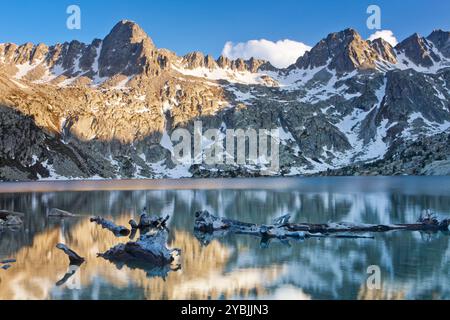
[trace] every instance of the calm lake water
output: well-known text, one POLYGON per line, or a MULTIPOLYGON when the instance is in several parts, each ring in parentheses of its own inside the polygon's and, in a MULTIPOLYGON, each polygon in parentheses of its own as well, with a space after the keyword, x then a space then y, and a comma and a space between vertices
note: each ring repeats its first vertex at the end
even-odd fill
POLYGON ((0 299, 238 299, 245 298, 268 299, 450 299, 450 239, 448 233, 394 232, 375 235, 375 239, 310 239, 288 243, 272 242, 268 248, 261 247, 259 238, 233 235, 214 240, 208 245, 203 247, 193 233, 194 212, 198 210, 208 210, 213 214, 255 223, 269 223, 273 218, 290 212, 294 222, 316 222, 341 221, 371 223, 410 223, 416 221, 422 210, 429 209, 443 216, 450 216, 450 177, 419 177, 371 178, 355 177, 351 178, 313 178, 158 181, 7 183, 0 184, 0 208, 26 213, 24 228, 14 231, 0 232, 0 259, 13 258, 18 259, 9 270, 0 270, 0 299), (145 205, 151 213, 163 215, 170 214, 170 246, 181 248, 183 258, 180 271, 167 271, 132 269, 125 266, 119 270, 115 265, 95 256, 120 242, 126 242, 128 238, 115 238, 109 231, 89 222, 89 216, 100 215, 113 219, 118 224, 127 225, 130 218, 136 218, 145 205), (68 258, 54 246, 63 241, 87 260, 66 283, 59 282, 68 270, 68 258), (381 270, 382 287, 378 290, 367 290, 367 268, 377 264, 381 270), (46 218, 46 213, 51 207, 66 210, 84 217, 61 220, 46 218))

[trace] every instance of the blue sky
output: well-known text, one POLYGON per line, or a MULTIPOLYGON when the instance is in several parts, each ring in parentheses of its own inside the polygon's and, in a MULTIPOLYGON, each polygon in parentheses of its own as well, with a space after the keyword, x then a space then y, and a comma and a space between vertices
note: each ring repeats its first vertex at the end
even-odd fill
POLYGON ((220 1, 208 0, 131 0, 125 1, 107 0, 10 0, 1 2, 0 19, 0 42, 8 42, 23 43, 29 41, 36 43, 41 42, 51 44, 75 39, 90 43, 93 38, 103 38, 118 20, 125 19, 135 20, 150 35, 158 47, 168 48, 181 55, 196 49, 218 57, 226 41, 240 42, 263 38, 274 41, 282 39, 291 39, 313 45, 329 33, 351 27, 356 29, 366 38, 375 31, 366 28, 368 4, 378 4, 382 10, 382 29, 392 30, 397 38, 401 40, 415 32, 426 35, 436 28, 450 30, 450 1, 438 0, 392 0, 388 1, 342 0, 338 1, 324 0, 279 0, 275 1, 263 0, 220 1), (66 7, 71 4, 76 4, 80 6, 82 14, 82 30, 68 30, 66 26, 66 7))

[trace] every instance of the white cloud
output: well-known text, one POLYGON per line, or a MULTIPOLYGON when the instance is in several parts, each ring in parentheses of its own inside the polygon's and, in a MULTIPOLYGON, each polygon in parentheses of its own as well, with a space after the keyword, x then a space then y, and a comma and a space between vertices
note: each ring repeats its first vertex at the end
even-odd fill
POLYGON ((278 68, 285 68, 296 62, 296 60, 306 52, 312 48, 303 43, 290 40, 280 40, 276 42, 269 41, 269 40, 262 39, 260 40, 252 40, 242 43, 235 44, 231 42, 227 42, 223 48, 222 55, 232 59, 242 58, 247 60, 252 57, 269 61, 273 65, 278 68))
POLYGON ((397 38, 396 38, 391 30, 379 30, 381 31, 377 31, 367 39, 372 41, 378 38, 381 38, 395 47, 398 43, 397 38))

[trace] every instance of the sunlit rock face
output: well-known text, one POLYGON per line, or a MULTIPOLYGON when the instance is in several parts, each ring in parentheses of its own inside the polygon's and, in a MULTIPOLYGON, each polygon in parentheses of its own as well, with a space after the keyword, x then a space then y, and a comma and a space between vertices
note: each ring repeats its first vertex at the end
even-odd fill
POLYGON ((368 41, 363 40, 359 34, 353 29, 346 29, 344 31, 330 34, 327 38, 321 41, 308 53, 307 53, 297 61, 296 66, 301 69, 310 69, 328 66, 332 69, 340 73, 350 72, 356 69, 376 69, 376 63, 382 60, 378 52, 373 49, 368 41))
POLYGON ((435 30, 427 38, 415 34, 401 42, 394 48, 382 39, 366 41, 353 28, 329 34, 294 64, 286 69, 277 69, 268 62, 256 59, 234 61, 222 56, 217 59, 197 51, 181 57, 166 49, 160 49, 136 23, 125 20, 119 22, 104 39, 95 39, 89 44, 73 41, 50 46, 42 44, 0 44, 0 100, 2 123, 0 130, 0 180, 144 178, 175 178, 195 176, 235 176, 258 175, 260 167, 252 164, 239 168, 232 165, 214 166, 203 164, 198 167, 174 162, 171 156, 174 142, 169 139, 176 128, 186 128, 193 134, 193 121, 202 121, 204 129, 280 129, 280 169, 277 175, 333 174, 334 170, 349 166, 348 174, 433 174, 434 170, 420 170, 448 160, 448 153, 441 152, 405 157, 406 162, 414 161, 415 166, 396 164, 393 171, 391 155, 402 152, 401 146, 406 143, 448 132, 450 125, 449 99, 450 84, 449 31, 435 30), (386 166, 370 167, 358 173, 359 165, 380 160, 386 161, 386 166), (15 134, 23 127, 27 128, 23 133, 15 134))

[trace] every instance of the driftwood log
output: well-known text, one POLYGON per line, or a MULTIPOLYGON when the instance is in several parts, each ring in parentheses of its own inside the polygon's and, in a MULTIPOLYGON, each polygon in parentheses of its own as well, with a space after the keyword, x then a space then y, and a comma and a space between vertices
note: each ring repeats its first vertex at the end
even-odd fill
POLYGON ((16 262, 16 259, 7 259, 0 261, 0 269, 7 270, 12 267, 12 264, 16 262))
POLYGON ((5 210, 0 210, 0 229, 3 228, 14 228, 19 227, 24 224, 23 223, 23 217, 25 216, 23 213, 5 210))
POLYGON ((56 249, 57 248, 61 250, 68 256, 70 265, 74 265, 79 266, 85 262, 85 259, 77 254, 76 252, 72 250, 64 244, 60 243, 56 245, 56 249))
POLYGON ((77 217, 77 215, 67 211, 55 208, 52 208, 47 214, 48 217, 57 218, 70 218, 77 217))
POLYGON ((69 279, 75 275, 75 274, 79 269, 81 265, 82 264, 78 265, 70 264, 67 271, 61 279, 56 282, 56 286, 61 286, 66 283, 69 279))
MULTIPOLYGON (((143 264, 148 267, 161 267, 173 264, 178 264, 181 251, 180 249, 170 249, 167 245, 169 233, 164 223, 157 223, 155 228, 155 219, 148 216, 141 215, 141 223, 135 225, 142 229, 140 229, 140 236, 138 240, 134 242, 133 241, 113 247, 104 253, 98 254, 98 256, 108 260, 120 266, 125 264, 135 268, 138 265, 143 264), (143 224, 144 221, 149 223, 143 224)), ((167 221, 163 219, 159 222, 167 221)))
POLYGON ((130 225, 132 229, 136 229, 140 230, 145 233, 146 230, 152 229, 156 229, 167 228, 166 224, 170 217, 169 215, 164 218, 160 217, 152 216, 148 215, 146 211, 148 209, 144 208, 142 213, 140 217, 139 223, 132 219, 129 222, 130 225))
POLYGON ((8 264, 15 263, 16 261, 16 259, 6 259, 1 261, 0 260, 0 264, 8 264))
POLYGON ((268 239, 273 238, 283 239, 292 238, 302 239, 310 237, 326 237, 330 236, 337 237, 359 237, 351 234, 361 233, 384 232, 399 230, 414 231, 447 231, 450 224, 450 219, 440 219, 435 215, 428 211, 424 212, 417 222, 412 224, 377 225, 348 223, 335 223, 317 224, 301 223, 297 224, 288 222, 292 216, 288 215, 275 219, 271 225, 261 225, 243 222, 214 216, 207 211, 201 211, 196 213, 195 227, 194 228, 198 236, 200 234, 229 233, 253 235, 268 239))
POLYGON ((107 229, 114 233, 114 235, 118 237, 121 236, 127 236, 130 234, 130 230, 127 228, 123 226, 119 226, 117 225, 113 222, 103 218, 103 217, 98 216, 96 217, 92 217, 89 221, 94 222, 101 226, 103 227, 101 228, 107 229))
POLYGON ((14 216, 22 218, 26 215, 25 214, 20 212, 11 211, 7 210, 0 210, 0 219, 5 219, 10 216, 14 216))
POLYGON ((68 256, 69 260, 69 265, 68 270, 63 277, 58 281, 56 283, 57 286, 60 286, 67 282, 77 271, 80 267, 85 261, 85 259, 77 254, 76 252, 69 248, 64 244, 59 243, 56 247, 61 250, 68 256))

